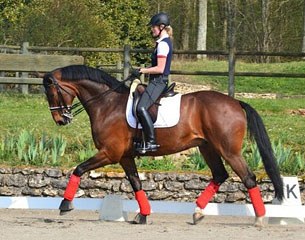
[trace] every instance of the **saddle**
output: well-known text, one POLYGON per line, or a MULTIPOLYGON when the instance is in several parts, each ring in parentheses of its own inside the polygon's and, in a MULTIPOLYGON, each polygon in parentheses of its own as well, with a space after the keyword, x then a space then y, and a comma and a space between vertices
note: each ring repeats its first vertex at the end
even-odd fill
MULTIPOLYGON (((174 96, 178 93, 174 91, 174 89, 176 84, 174 82, 167 87, 156 101, 148 110, 149 113, 153 122, 155 123, 157 119, 158 111, 159 106, 161 106, 160 102, 161 98, 170 97, 174 96)), ((135 86, 137 87, 131 87, 131 89, 134 88, 134 91, 132 92, 133 98, 132 111, 133 115, 137 120, 139 123, 137 116, 136 110, 140 99, 147 86, 146 84, 143 84, 136 81, 132 82, 138 85, 135 86)))

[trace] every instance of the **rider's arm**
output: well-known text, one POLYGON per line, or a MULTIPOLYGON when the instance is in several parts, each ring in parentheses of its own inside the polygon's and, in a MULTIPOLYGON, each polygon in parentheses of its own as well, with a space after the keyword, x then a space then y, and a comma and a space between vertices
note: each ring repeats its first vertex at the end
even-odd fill
POLYGON ((160 57, 158 56, 157 60, 158 64, 157 66, 146 68, 141 68, 140 71, 141 73, 146 74, 162 74, 164 72, 166 61, 166 57, 160 57))
POLYGON ((141 73, 146 74, 163 74, 165 68, 168 52, 169 54, 169 47, 167 43, 165 42, 161 42, 158 44, 157 51, 157 66, 150 67, 146 68, 141 68, 140 71, 141 73))

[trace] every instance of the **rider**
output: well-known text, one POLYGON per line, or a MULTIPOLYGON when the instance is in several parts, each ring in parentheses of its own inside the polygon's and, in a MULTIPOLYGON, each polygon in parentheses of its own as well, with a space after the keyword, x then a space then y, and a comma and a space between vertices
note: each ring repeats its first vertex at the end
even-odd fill
POLYGON ((170 25, 170 21, 168 16, 166 13, 160 12, 152 17, 148 24, 151 28, 152 36, 157 39, 155 48, 151 56, 151 67, 143 68, 134 71, 133 74, 134 76, 138 77, 142 74, 149 74, 149 82, 147 87, 141 98, 137 107, 137 115, 143 129, 145 141, 144 145, 136 149, 139 153, 144 153, 148 151, 156 151, 159 146, 156 142, 154 128, 152 120, 148 112, 149 107, 152 105, 167 87, 168 81, 168 77, 170 73, 170 68, 172 57, 172 52, 173 50, 171 36, 172 38, 172 29, 170 25))

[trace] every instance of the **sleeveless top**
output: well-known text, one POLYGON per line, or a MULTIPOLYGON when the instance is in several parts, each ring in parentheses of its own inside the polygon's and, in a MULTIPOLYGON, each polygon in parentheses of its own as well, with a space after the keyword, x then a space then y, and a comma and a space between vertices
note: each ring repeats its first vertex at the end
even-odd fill
POLYGON ((168 37, 166 37, 156 42, 156 45, 154 50, 151 56, 151 59, 152 67, 157 66, 157 58, 160 57, 166 57, 166 63, 165 68, 163 74, 150 74, 150 79, 153 79, 161 76, 166 77, 170 74, 170 70, 172 58, 172 54, 173 50, 172 43, 171 39, 168 37), (167 44, 168 48, 166 46, 161 44, 167 44))

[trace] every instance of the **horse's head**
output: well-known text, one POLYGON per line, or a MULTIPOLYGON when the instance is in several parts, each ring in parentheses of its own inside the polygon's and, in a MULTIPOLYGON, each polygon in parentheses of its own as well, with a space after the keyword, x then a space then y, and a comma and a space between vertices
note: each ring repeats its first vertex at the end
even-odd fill
POLYGON ((57 125, 64 125, 69 124, 72 120, 73 116, 71 111, 72 109, 72 102, 76 95, 71 85, 71 88, 68 83, 60 81, 56 77, 57 75, 53 73, 48 73, 43 76, 43 85, 45 89, 45 92, 51 113, 53 118, 57 125))

